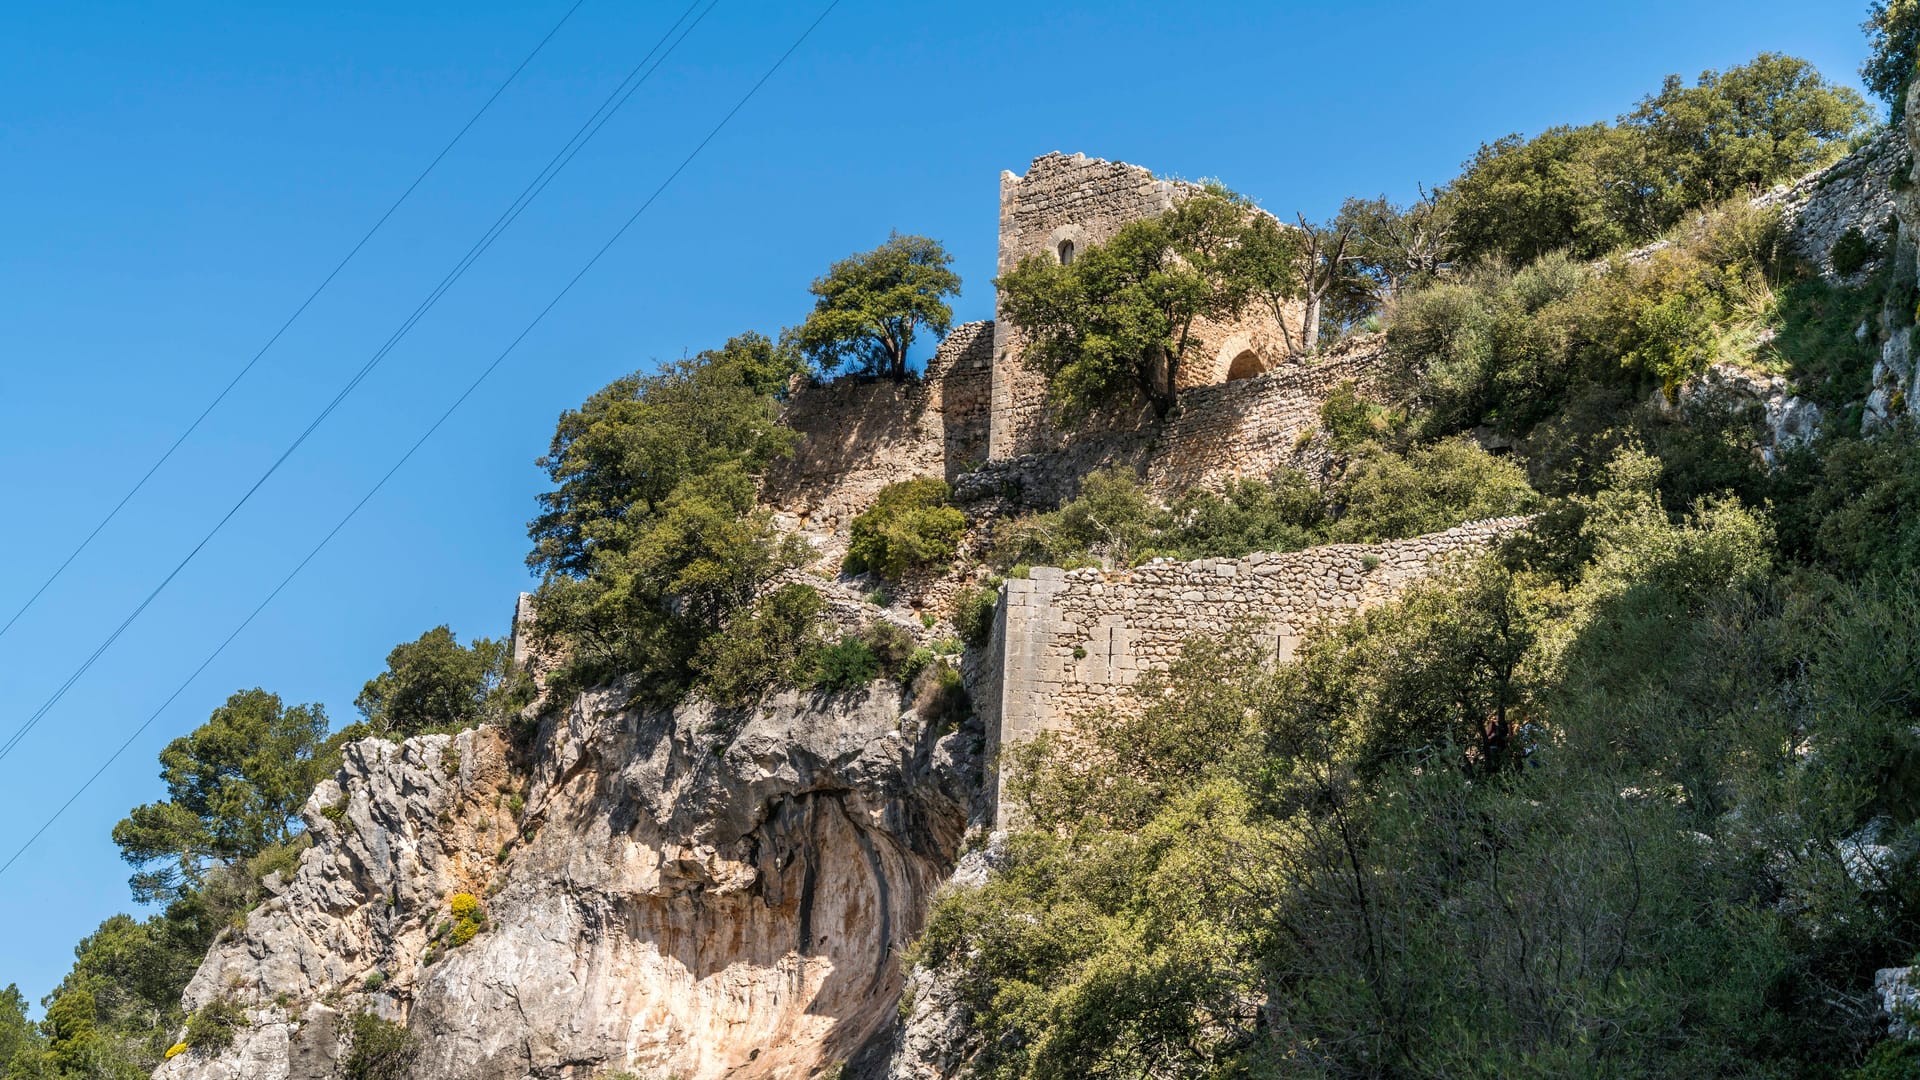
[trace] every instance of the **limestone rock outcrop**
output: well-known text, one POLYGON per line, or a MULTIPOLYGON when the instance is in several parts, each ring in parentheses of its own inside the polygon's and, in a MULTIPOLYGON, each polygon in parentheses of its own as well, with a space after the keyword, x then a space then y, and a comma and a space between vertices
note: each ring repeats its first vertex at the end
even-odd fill
POLYGON ((955 860, 979 780, 979 730, 926 731, 890 690, 838 695, 785 694, 752 711, 632 709, 618 690, 589 691, 543 724, 524 768, 497 729, 352 744, 337 778, 319 786, 305 813, 316 840, 289 883, 213 949, 185 995, 189 1009, 227 998, 251 1010, 233 1046, 215 1055, 190 1050, 161 1067, 163 1080, 320 1080, 343 1054, 340 1018, 364 1011, 405 1022, 421 1041, 415 1076, 428 1080, 478 1080, 593 1076, 618 1070, 699 1080, 803 1079, 845 1059, 886 1060, 903 976, 898 958, 955 860), (485 927, 460 944, 450 903, 463 893, 479 901, 485 927))

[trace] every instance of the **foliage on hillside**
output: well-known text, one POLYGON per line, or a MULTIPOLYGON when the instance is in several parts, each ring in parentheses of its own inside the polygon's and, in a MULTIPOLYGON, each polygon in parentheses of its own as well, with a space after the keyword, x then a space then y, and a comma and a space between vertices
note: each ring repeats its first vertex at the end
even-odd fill
POLYGON ((987 560, 1002 571, 1025 565, 1128 567, 1157 556, 1183 560, 1296 550, 1324 543, 1377 542, 1407 538, 1469 522, 1527 512, 1538 500, 1522 469, 1512 461, 1494 457, 1468 440, 1451 439, 1396 451, 1371 443, 1355 448, 1342 473, 1322 487, 1298 471, 1283 470, 1264 480, 1238 480, 1217 492, 1193 488, 1164 505, 1155 501, 1133 473, 1121 468, 1088 475, 1078 496, 1054 511, 1030 514, 1000 524, 987 560))
MULTIPOLYGON (((1296 344, 1382 317, 1401 365, 1402 411, 1337 393, 1322 417, 1340 466, 1324 486, 1291 472, 1154 503, 1130 473, 1096 473, 1073 502, 999 527, 991 562, 1117 565, 1406 536, 1498 514, 1537 511, 1537 526, 1499 552, 1310 638, 1288 665, 1220 640, 1140 684, 1141 711, 1108 713, 1014 750, 1008 790, 1027 816, 986 886, 944 896, 914 954, 957 975, 985 1077, 1787 1076, 1906 1076, 1911 1048, 1876 1041, 1870 975, 1920 951, 1920 636, 1920 432, 1851 436, 1873 351, 1854 329, 1888 302, 1892 273, 1835 285, 1780 256, 1776 223, 1735 198, 1831 159, 1862 123, 1862 104, 1799 61, 1771 54, 1689 84, 1675 77, 1618 120, 1485 144, 1458 178, 1405 207, 1355 198, 1328 222, 1285 229, 1217 187, 1061 266, 1034 261, 1001 282, 1058 402, 1072 411, 1139 394, 1166 410, 1195 318, 1306 302, 1321 312, 1296 344), (1787 373, 1839 421, 1771 474, 1755 464, 1747 418, 1656 403, 1713 360, 1787 373)), ((958 670, 888 621, 829 637, 811 585, 767 586, 806 556, 754 503, 758 477, 796 438, 779 421, 780 398, 803 361, 901 376, 917 330, 943 331, 958 284, 938 243, 900 236, 816 281, 814 314, 779 344, 758 334, 610 385, 561 417, 544 465, 553 484, 531 526, 541 641, 562 661, 559 688, 619 677, 662 702, 697 692, 724 706, 747 706, 772 686, 852 689, 884 675, 912 688, 921 718, 941 727, 967 710, 958 670)), ((17 988, 0 991, 0 1071, 10 1080, 144 1077, 169 1054, 209 1052, 246 1021, 228 998, 186 1017, 179 996, 212 940, 238 926, 309 843, 297 813, 350 738, 455 729, 504 717, 523 698, 504 678, 502 644, 438 628, 396 648, 356 701, 366 720, 330 734, 321 708, 244 690, 160 754, 167 798, 135 808, 114 832, 150 916, 114 915, 84 940, 37 1023, 17 988)), ((953 556, 958 512, 923 487, 892 498, 859 532, 867 563, 888 575, 953 556)), ((1886 0, 1870 10, 1868 84, 1900 113, 1920 31, 1912 0, 1886 0)), ((402 1077, 419 1046, 405 1029, 357 1012, 344 1018, 349 1076, 402 1077)), ((955 622, 975 645, 991 634, 992 592, 957 597, 955 622)), ((1867 268, 1884 238, 1861 234, 1836 255, 1836 266, 1867 268)))
MULTIPOLYGON (((1920 595, 1909 569, 1850 579, 1782 555, 1767 514, 1724 498, 1668 508, 1657 493, 1658 459, 1632 449, 1617 454, 1596 494, 1576 497, 1572 541, 1591 553, 1573 572, 1516 548, 1313 637, 1288 666, 1226 646, 1190 648, 1186 662, 1141 687, 1142 712, 1105 715, 1024 749, 1012 788, 1029 826, 1010 837, 1004 873, 940 902, 916 955, 958 976, 984 1048, 980 1076, 1837 1075, 1873 1041, 1872 969, 1905 960, 1920 943, 1910 719, 1920 645, 1901 615, 1920 595)), ((1870 446, 1904 480, 1920 474, 1909 447, 1870 446)))
MULTIPOLYGON (((1257 545, 1402 535, 1495 505, 1538 510, 1535 527, 1496 553, 1311 637, 1288 664, 1224 638, 1196 641, 1174 670, 1142 680, 1134 708, 1104 713, 1010 751, 1007 791, 1025 814, 987 884, 943 896, 914 955, 956 981, 983 1077, 1902 1076, 1914 1056, 1876 1024, 1873 970, 1907 963, 1920 948, 1920 745, 1912 725, 1920 650, 1909 612, 1920 597, 1920 437, 1909 425, 1863 440, 1856 413, 1873 353, 1853 332, 1883 305, 1891 277, 1837 286, 1782 256, 1776 219, 1736 203, 1692 211, 1822 163, 1861 120, 1859 103, 1787 57, 1766 56, 1688 87, 1675 80, 1620 122, 1492 143, 1428 207, 1453 216, 1448 265, 1403 287, 1384 311, 1407 414, 1377 415, 1357 399, 1330 402, 1324 420, 1348 462, 1323 493, 1287 475, 1203 500, 1257 545), (1668 407, 1680 385, 1715 362, 1788 374, 1836 418, 1818 442, 1765 471, 1752 452, 1752 419, 1704 406, 1668 407), (1492 459, 1459 436, 1475 429, 1514 448, 1492 459), (1628 257, 1623 249, 1664 235, 1666 245, 1628 257)), ((1000 560, 1131 562, 1155 553, 1184 555, 1176 516, 1148 502, 1128 475, 1100 475, 1061 510, 1027 519, 998 537, 1000 560)), ((1874 15, 1908 51, 1904 6, 1874 15)))

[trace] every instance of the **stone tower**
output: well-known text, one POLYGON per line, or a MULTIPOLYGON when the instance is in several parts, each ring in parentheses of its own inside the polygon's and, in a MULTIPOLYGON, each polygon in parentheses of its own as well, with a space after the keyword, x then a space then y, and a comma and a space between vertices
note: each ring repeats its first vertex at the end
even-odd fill
MULTIPOLYGON (((1067 262, 1091 246, 1107 242, 1125 223, 1159 215, 1172 207, 1177 199, 1199 190, 1198 185, 1156 177, 1143 167, 1055 152, 1034 159, 1025 176, 1002 172, 997 274, 1005 275, 1030 256, 1043 255, 1067 262)), ((1004 313, 995 310, 988 459, 1000 460, 1057 447, 1060 436, 1045 419, 1045 379, 1020 363, 1021 335, 1004 313)), ((1180 389, 1249 377, 1269 370, 1285 359, 1284 337, 1267 313, 1250 311, 1239 319, 1223 323, 1205 322, 1195 327, 1197 347, 1184 366, 1180 389)))

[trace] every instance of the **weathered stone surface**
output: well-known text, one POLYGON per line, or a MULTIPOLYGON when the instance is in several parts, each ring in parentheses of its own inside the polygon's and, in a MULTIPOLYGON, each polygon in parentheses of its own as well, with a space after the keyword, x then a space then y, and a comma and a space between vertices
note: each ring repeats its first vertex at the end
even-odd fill
MULTIPOLYGON (((1002 608, 1001 661, 998 698, 975 696, 986 717, 990 756, 1005 745, 1068 725, 1095 709, 1127 707, 1129 690, 1142 671, 1169 666, 1198 632, 1244 635, 1265 645, 1280 659, 1290 658, 1303 636, 1318 624, 1389 599, 1440 566, 1449 556, 1480 550, 1526 523, 1522 517, 1467 524, 1444 532, 1379 545, 1331 545, 1292 552, 1180 563, 1159 558, 1125 571, 1034 569, 1029 578, 1008 580, 1002 608)), ((999 808, 999 826, 1007 825, 1006 808, 999 808)))
POLYGON ((616 691, 589 692, 544 726, 530 774, 508 769, 509 748, 493 729, 351 746, 338 779, 321 785, 306 812, 317 841, 286 890, 212 951, 185 995, 190 1008, 229 994, 258 1007, 235 1047, 211 1061, 189 1052, 156 1074, 169 1080, 318 1080, 339 1048, 326 1012, 369 1008, 404 1021, 423 1038, 417 1076, 434 1080, 583 1076, 619 1069, 696 1078, 802 1078, 891 1031, 902 976, 895 955, 917 930, 932 891, 948 874, 978 785, 977 729, 936 737, 902 712, 892 692, 783 697, 742 716, 692 706, 670 713, 631 711, 616 691), (428 944, 456 892, 484 897, 489 927, 462 947, 428 944))
POLYGON ((1890 1038, 1911 1039, 1920 1036, 1920 987, 1916 987, 1912 967, 1878 969, 1874 978, 1874 989, 1880 1000, 1882 1011, 1888 1018, 1888 1034, 1890 1038))
POLYGON ((1680 388, 1678 402, 1669 404, 1663 390, 1654 391, 1654 405, 1678 411, 1683 416, 1700 409, 1730 410, 1753 421, 1753 451, 1768 467, 1775 464, 1781 454, 1812 441, 1824 416, 1818 404, 1794 393, 1791 383, 1783 376, 1765 375, 1718 362, 1680 388))

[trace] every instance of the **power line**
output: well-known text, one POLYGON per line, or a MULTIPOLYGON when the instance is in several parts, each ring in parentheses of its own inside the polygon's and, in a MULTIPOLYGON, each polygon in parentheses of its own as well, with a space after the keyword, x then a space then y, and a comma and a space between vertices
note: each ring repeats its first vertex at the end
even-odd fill
POLYGON ((0 628, 2 639, 80 555, 212 413, 406 201, 537 56, 586 1, 576 0, 537 44, 350 249, 174 441, 0 628))
POLYGON ((329 544, 482 385, 632 227, 748 103, 837 7, 841 0, 832 0, 678 165, 495 358, 440 415, 369 490, 243 620, 129 736, 106 760, 0 867, 2 877, 49 828, 83 795, 329 544))
POLYGON ((368 376, 549 185, 718 4, 719 0, 711 0, 690 24, 686 20, 703 1, 694 0, 620 84, 608 96, 432 290, 288 446, 162 580, 154 587, 35 712, 0 745, 0 760, 4 760, 94 664, 368 376))

